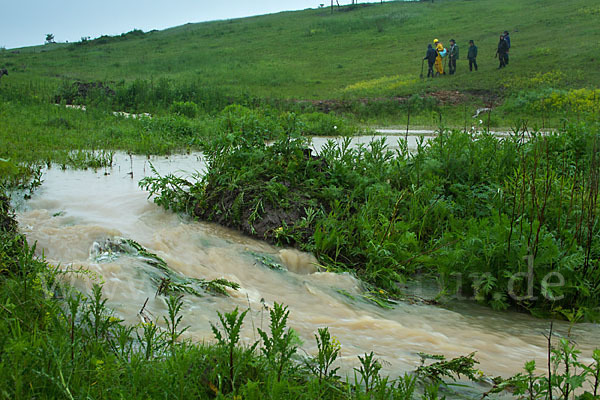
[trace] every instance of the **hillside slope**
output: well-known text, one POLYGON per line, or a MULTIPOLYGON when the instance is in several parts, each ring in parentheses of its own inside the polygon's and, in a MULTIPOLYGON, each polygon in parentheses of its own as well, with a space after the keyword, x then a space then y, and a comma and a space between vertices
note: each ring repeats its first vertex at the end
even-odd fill
POLYGON ((186 25, 166 30, 146 33, 135 31, 120 37, 105 37, 78 44, 41 46, 27 49, 0 52, 0 67, 8 68, 12 80, 26 82, 38 78, 58 82, 68 79, 115 81, 141 79, 157 80, 164 77, 177 81, 194 81, 228 90, 245 90, 255 95, 282 98, 326 98, 400 96, 413 93, 455 89, 467 91, 498 90, 517 77, 533 77, 537 72, 561 71, 552 82, 558 87, 598 87, 600 43, 593 39, 600 19, 600 7, 595 0, 503 0, 439 0, 432 4, 394 2, 344 7, 331 14, 329 8, 289 12, 249 18, 186 25), (420 81, 421 62, 427 45, 436 37, 446 43, 454 37, 462 49, 456 76, 420 81), (499 33, 506 29, 512 33, 511 66, 499 72, 494 56, 499 33), (473 39, 479 48, 480 72, 468 74, 466 53, 468 39, 473 39))

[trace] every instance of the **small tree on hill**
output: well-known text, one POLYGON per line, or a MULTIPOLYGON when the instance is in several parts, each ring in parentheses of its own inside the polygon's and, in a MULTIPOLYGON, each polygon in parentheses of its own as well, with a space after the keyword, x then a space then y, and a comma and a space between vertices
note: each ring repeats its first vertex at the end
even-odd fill
POLYGON ((51 43, 55 43, 54 36, 52 33, 48 33, 50 34, 46 34, 45 44, 51 43))

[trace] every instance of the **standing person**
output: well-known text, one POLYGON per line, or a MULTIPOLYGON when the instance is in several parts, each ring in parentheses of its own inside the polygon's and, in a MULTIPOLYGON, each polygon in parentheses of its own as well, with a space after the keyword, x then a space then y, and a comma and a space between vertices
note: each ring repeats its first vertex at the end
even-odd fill
POLYGON ((474 66, 476 72, 478 70, 477 61, 476 63, 477 51, 477 46, 474 45, 474 41, 473 40, 469 40, 468 58, 469 62, 469 70, 472 72, 474 66))
POLYGON ((500 35, 500 38, 497 49, 496 57, 498 57, 500 64, 498 68, 499 69, 500 69, 506 66, 505 62, 506 58, 506 54, 508 49, 508 47, 503 35, 500 35))
POLYGON ((509 32, 505 30, 504 33, 504 39, 507 43, 508 48, 505 55, 505 65, 508 65, 509 61, 509 51, 511 47, 511 42, 509 34, 509 32))
POLYGON ((442 63, 442 57, 445 57, 447 52, 443 45, 438 39, 434 39, 434 46, 437 53, 437 56, 435 62, 435 66, 437 73, 437 75, 443 75, 445 74, 442 63))
POLYGON ((431 44, 428 44, 428 47, 426 55, 423 59, 428 61, 428 73, 427 77, 434 77, 434 72, 433 67, 437 57, 438 56, 436 50, 434 50, 431 44))
POLYGON ((454 39, 452 39, 448 42, 450 43, 449 54, 449 74, 452 75, 456 72, 456 62, 459 58, 459 48, 454 39))

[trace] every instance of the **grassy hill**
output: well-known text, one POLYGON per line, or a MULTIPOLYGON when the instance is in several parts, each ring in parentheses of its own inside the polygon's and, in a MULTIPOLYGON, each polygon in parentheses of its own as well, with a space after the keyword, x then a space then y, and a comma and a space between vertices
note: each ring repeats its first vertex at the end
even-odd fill
POLYGON ((122 149, 136 152, 153 153, 197 146, 196 137, 209 135, 228 125, 217 118, 228 105, 239 104, 260 112, 236 116, 241 122, 257 117, 261 127, 279 124, 277 113, 293 112, 299 114, 334 112, 325 119, 312 115, 302 120, 311 125, 306 134, 339 134, 340 117, 351 124, 388 126, 435 127, 440 123, 457 128, 473 126, 507 129, 526 121, 529 127, 558 128, 568 120, 600 116, 599 63, 600 43, 594 40, 600 9, 595 0, 503 0, 440 0, 432 2, 386 2, 336 8, 333 13, 327 8, 282 13, 239 19, 185 25, 161 31, 144 32, 136 30, 118 36, 0 51, 0 66, 10 73, 0 81, 0 157, 27 160, 56 159, 56 150, 122 149), (446 43, 453 37, 462 49, 457 74, 433 79, 419 79, 425 48, 435 37, 446 43), (507 29, 512 34, 511 65, 499 71, 494 57, 499 33, 507 29), (148 112, 168 119, 163 124, 116 120, 109 111, 148 112), (479 47, 479 72, 467 72, 467 42, 472 38, 479 47), (79 115, 74 110, 57 110, 53 103, 82 104, 105 113, 79 115), (82 90, 75 82, 102 82, 102 89, 82 90), (471 118, 480 107, 493 107, 491 116, 471 118), (169 120, 171 115, 187 116, 189 121, 169 120), (84 128, 89 133, 83 138, 79 133, 84 128), (37 152, 28 151, 39 143, 37 152))
POLYGON ((15 55, 8 50, 0 54, 0 66, 6 66, 18 81, 42 78, 54 80, 69 79, 113 81, 168 78, 179 81, 193 80, 232 91, 244 90, 260 96, 319 99, 354 97, 400 96, 415 93, 442 90, 498 90, 515 77, 533 77, 537 72, 562 71, 557 85, 561 87, 597 87, 600 77, 598 63, 600 44, 593 38, 600 15, 600 7, 594 0, 575 0, 567 2, 559 0, 506 0, 501 2, 490 0, 440 0, 433 2, 391 2, 339 8, 332 14, 329 8, 282 13, 249 18, 186 25, 166 30, 147 33, 135 31, 117 38, 106 37, 79 44, 34 47, 15 55), (446 44, 450 38, 455 38, 462 50, 457 75, 431 81, 419 80, 422 56, 434 37, 446 44), (506 29, 512 33, 511 65, 504 71, 498 72, 494 56, 499 33, 506 29), (466 49, 469 38, 479 46, 480 71, 476 74, 467 73, 466 49))

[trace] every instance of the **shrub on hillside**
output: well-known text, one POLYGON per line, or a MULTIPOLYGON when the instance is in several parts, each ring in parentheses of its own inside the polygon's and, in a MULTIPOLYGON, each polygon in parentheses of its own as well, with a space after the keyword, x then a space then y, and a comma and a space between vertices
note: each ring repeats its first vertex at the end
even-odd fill
POLYGON ((176 101, 171 105, 170 110, 171 113, 181 116, 184 116, 190 118, 195 118, 198 114, 198 108, 197 104, 191 101, 186 101, 184 102, 180 101, 176 101))
POLYGON ((302 133, 309 136, 346 136, 356 133, 356 128, 349 125, 345 119, 332 114, 326 114, 318 112, 312 112, 314 113, 304 114, 299 117, 302 133))

